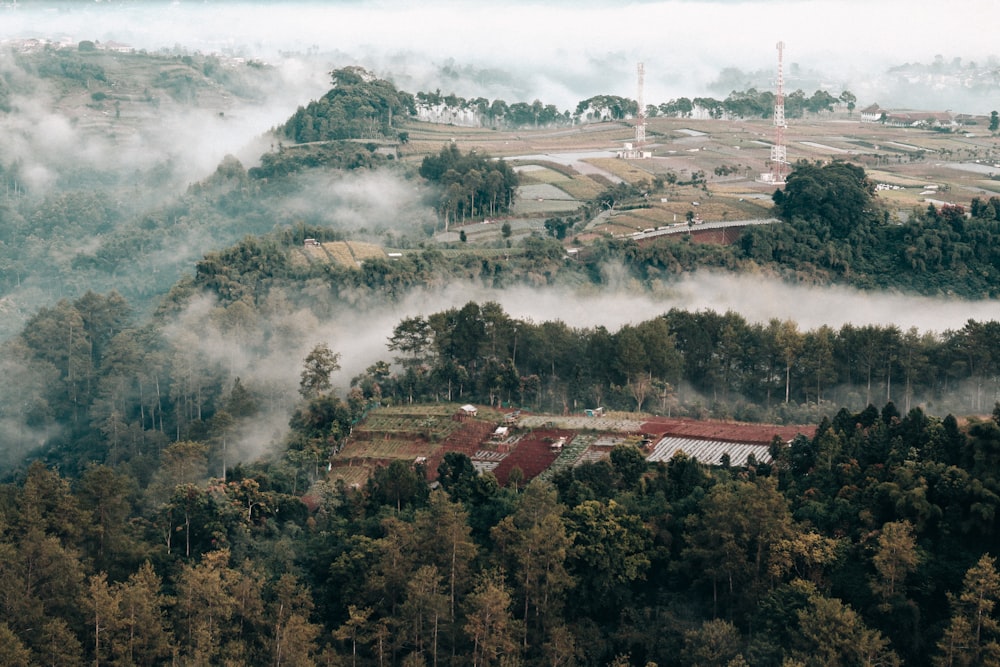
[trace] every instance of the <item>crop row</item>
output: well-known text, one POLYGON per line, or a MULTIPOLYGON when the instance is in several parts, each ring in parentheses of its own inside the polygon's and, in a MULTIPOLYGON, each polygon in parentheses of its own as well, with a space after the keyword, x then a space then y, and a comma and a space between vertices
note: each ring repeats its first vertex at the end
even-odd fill
POLYGON ((429 452, 436 450, 436 446, 421 441, 390 439, 378 439, 367 441, 352 441, 342 449, 339 458, 351 458, 349 457, 411 460, 419 456, 427 456, 429 452))
POLYGON ((578 460, 586 451, 597 438, 597 436, 592 434, 578 434, 570 440, 568 444, 564 447, 555 460, 548 468, 540 473, 539 477, 544 480, 549 480, 558 472, 562 469, 575 465, 578 460))

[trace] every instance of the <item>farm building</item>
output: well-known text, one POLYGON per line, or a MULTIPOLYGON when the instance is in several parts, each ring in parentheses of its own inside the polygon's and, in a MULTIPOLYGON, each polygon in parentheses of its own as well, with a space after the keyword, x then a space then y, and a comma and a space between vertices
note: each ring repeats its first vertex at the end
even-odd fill
POLYGON ((500 484, 506 484, 516 469, 518 480, 527 481, 537 476, 549 479, 560 470, 607 458, 615 447, 624 444, 639 447, 649 462, 667 461, 680 452, 707 465, 746 466, 751 459, 763 464, 771 461, 771 442, 789 443, 798 433, 812 438, 816 428, 644 416, 627 413, 609 413, 599 409, 573 415, 506 413, 468 404, 460 406, 403 406, 373 410, 331 461, 329 474, 351 485, 362 484, 375 469, 397 459, 420 464, 430 482, 436 479, 438 467, 448 452, 459 452, 468 456, 477 472, 492 472, 500 484))
POLYGON ((864 122, 879 122, 884 114, 889 112, 883 110, 877 103, 871 105, 860 111, 861 120, 864 122))

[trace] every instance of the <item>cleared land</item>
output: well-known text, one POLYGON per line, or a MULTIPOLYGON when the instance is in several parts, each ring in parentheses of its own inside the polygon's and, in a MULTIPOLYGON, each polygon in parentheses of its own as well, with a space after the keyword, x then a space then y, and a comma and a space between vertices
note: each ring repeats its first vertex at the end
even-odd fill
MULTIPOLYGON (((410 140, 403 159, 417 161, 453 139, 463 151, 474 150, 511 160, 518 167, 524 188, 509 222, 522 221, 521 229, 541 229, 541 222, 548 217, 574 215, 578 205, 594 198, 617 179, 634 184, 664 179, 664 188, 650 191, 646 206, 608 212, 577 227, 573 241, 585 243, 596 236, 624 236, 636 231, 685 222, 689 214, 707 222, 770 217, 774 185, 757 179, 770 171, 770 151, 775 135, 770 119, 733 121, 668 118, 650 118, 647 125, 647 149, 652 150, 652 159, 626 160, 611 157, 635 136, 630 123, 605 122, 558 130, 522 129, 512 132, 409 123, 410 140), (689 184, 696 174, 705 182, 689 184)), ((845 160, 864 166, 874 182, 898 187, 878 192, 900 218, 931 203, 968 206, 973 197, 1000 196, 1000 139, 977 125, 954 133, 861 122, 859 115, 840 113, 790 121, 785 136, 789 162, 845 160)), ((487 245, 499 241, 499 229, 479 229, 474 222, 467 226, 469 241, 487 245)), ((445 242, 456 240, 451 235, 440 238, 445 242)))
POLYGON ((704 463, 717 464, 723 454, 729 454, 735 464, 743 464, 748 452, 755 452, 759 462, 769 460, 768 447, 775 437, 786 443, 800 433, 812 437, 815 426, 786 426, 654 417, 633 413, 610 413, 605 416, 525 414, 480 407, 474 416, 465 415, 458 404, 431 404, 427 405, 376 408, 358 425, 345 445, 330 461, 330 477, 351 485, 362 484, 375 469, 396 460, 422 465, 430 481, 436 480, 438 467, 447 452, 460 452, 469 456, 478 471, 492 471, 502 485, 507 483, 513 470, 519 469, 525 482, 537 476, 548 478, 558 470, 606 458, 616 445, 623 443, 639 447, 651 462, 670 458, 675 450, 694 451, 704 463), (671 438, 684 440, 678 447, 664 441, 671 438), (508 428, 501 434, 497 434, 498 427, 508 428))
POLYGON ((382 247, 375 244, 355 241, 338 241, 334 242, 321 242, 305 243, 292 258, 295 263, 334 263, 349 268, 357 268, 366 260, 382 258, 387 257, 387 253, 382 247))

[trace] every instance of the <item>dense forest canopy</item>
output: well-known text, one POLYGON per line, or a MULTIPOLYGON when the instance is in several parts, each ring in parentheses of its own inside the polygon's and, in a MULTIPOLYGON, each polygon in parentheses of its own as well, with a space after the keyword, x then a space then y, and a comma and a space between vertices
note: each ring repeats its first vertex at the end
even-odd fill
POLYGON ((456 145, 450 144, 443 147, 437 156, 426 156, 420 164, 419 174, 427 180, 440 186, 443 192, 439 206, 447 228, 448 220, 501 215, 509 212, 514 202, 518 180, 517 174, 507 161, 490 159, 487 155, 471 153, 463 155, 456 145))
POLYGON ((332 140, 393 137, 394 116, 399 119, 414 112, 412 95, 397 90, 393 84, 377 77, 360 67, 352 66, 334 70, 331 74, 332 87, 329 92, 320 99, 298 109, 283 127, 282 132, 285 136, 299 143, 332 140))
MULTIPOLYGON (((430 491, 422 467, 395 460, 358 489, 324 483, 309 447, 345 436, 352 408, 320 386, 302 393, 285 450, 250 464, 219 466, 232 425, 259 408, 253 393, 234 385, 207 436, 159 444, 154 466, 109 459, 67 477, 37 461, 2 488, 0 620, 4 664, 114 662, 157 664, 174 656, 188 661, 299 664, 440 664, 691 665, 990 664, 998 596, 994 515, 998 502, 995 454, 1000 437, 999 414, 961 429, 954 418, 936 419, 915 408, 903 416, 892 404, 855 413, 843 410, 821 421, 815 436, 773 446, 774 462, 745 468, 710 467, 682 455, 650 467, 634 445, 617 445, 608 459, 565 469, 548 482, 499 486, 491 473, 477 474, 465 453, 449 453, 436 471, 442 487, 430 491)), ((302 378, 334 368, 336 357, 304 369, 302 378)))

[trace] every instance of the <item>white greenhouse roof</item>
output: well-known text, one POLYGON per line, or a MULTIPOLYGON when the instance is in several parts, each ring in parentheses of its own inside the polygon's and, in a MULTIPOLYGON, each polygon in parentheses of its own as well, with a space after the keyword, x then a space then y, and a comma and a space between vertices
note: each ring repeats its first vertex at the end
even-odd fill
POLYGON ((769 463, 771 459, 769 446, 765 445, 669 436, 661 439, 655 446, 647 460, 654 462, 659 461, 667 461, 680 451, 685 453, 688 457, 695 458, 700 462, 711 465, 719 465, 724 454, 729 453, 731 466, 746 466, 748 455, 753 454, 758 463, 769 463))

